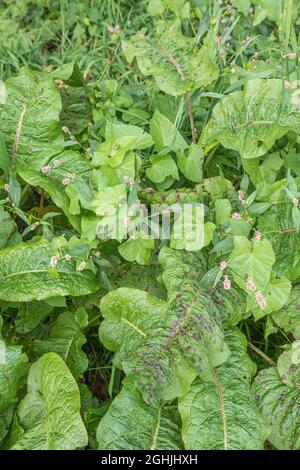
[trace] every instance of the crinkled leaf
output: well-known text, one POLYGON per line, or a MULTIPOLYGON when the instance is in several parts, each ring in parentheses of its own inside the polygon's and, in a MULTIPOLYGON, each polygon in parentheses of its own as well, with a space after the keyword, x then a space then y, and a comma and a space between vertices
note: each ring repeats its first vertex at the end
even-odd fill
POLYGON ((281 79, 254 79, 246 81, 243 91, 237 91, 223 98, 214 108, 211 119, 205 128, 201 137, 202 144, 208 145, 215 141, 221 143, 224 147, 238 151, 243 158, 256 158, 265 154, 273 145, 277 140, 291 130, 295 130, 299 129, 300 119, 299 113, 291 111, 290 106, 283 104, 283 83, 281 79))
POLYGON ((168 292, 168 302, 160 300, 145 292, 134 289, 116 289, 102 298, 100 307, 104 318, 99 331, 100 339, 107 348, 116 352, 115 363, 119 368, 123 368, 126 374, 133 376, 146 401, 151 404, 160 398, 173 399, 187 392, 188 388, 198 372, 206 380, 212 379, 212 368, 225 361, 230 353, 224 337, 223 324, 233 324, 241 320, 245 311, 244 299, 238 288, 229 292, 203 288, 200 283, 206 268, 205 258, 199 253, 195 254, 164 248, 160 254, 160 261, 164 270, 162 277, 168 292), (157 381, 153 384, 153 373, 157 381))
POLYGON ((18 421, 24 431, 12 446, 11 450, 72 450, 87 445, 87 434, 80 413, 80 396, 77 384, 63 360, 56 353, 47 353, 31 366, 28 378, 28 393, 19 405, 18 412, 18 421))
POLYGON ((254 381, 253 388, 253 393, 257 402, 260 411, 267 421, 271 429, 269 440, 278 450, 300 450, 300 439, 299 422, 300 418, 299 351, 299 342, 296 343, 294 348, 292 344, 292 349, 283 353, 278 360, 278 368, 274 367, 260 371, 254 381))
POLYGON ((86 311, 84 308, 80 308, 75 314, 71 312, 64 312, 60 314, 52 328, 48 339, 39 340, 35 340, 34 345, 35 352, 39 355, 41 355, 47 352, 54 352, 61 356, 65 362, 75 378, 84 373, 88 366, 88 359, 84 351, 82 351, 82 347, 86 342, 86 338, 82 331, 88 324, 88 316, 86 311), (79 317, 83 314, 83 318, 79 317))
POLYGON ((22 301, 41 300, 57 296, 74 295, 72 296, 84 295, 97 290, 98 286, 94 273, 89 270, 80 271, 76 270, 76 264, 75 260, 68 261, 63 259, 58 263, 54 272, 50 267, 50 261, 53 254, 50 242, 41 240, 37 242, 23 243, 11 248, 6 248, 0 251, 0 299, 10 301, 22 301))
POLYGON ((266 425, 259 413, 250 389, 251 378, 256 369, 247 354, 247 341, 243 334, 237 329, 227 330, 226 337, 230 348, 231 354, 227 361, 214 370, 214 380, 210 382, 205 382, 198 378, 192 385, 190 392, 179 398, 179 409, 182 420, 182 436, 186 449, 213 450, 225 450, 262 449, 267 433, 266 425))
POLYGON ((64 150, 64 139, 59 116, 62 106, 59 92, 54 83, 53 76, 29 71, 28 69, 23 69, 18 76, 9 78, 5 84, 7 97, 4 104, 0 105, 0 111, 1 129, 5 136, 11 164, 26 182, 32 185, 38 185, 47 191, 55 203, 62 208, 73 224, 78 227, 78 220, 69 210, 70 200, 65 191, 65 187, 62 182, 71 173, 77 174, 74 185, 79 181, 88 186, 88 175, 92 168, 87 161, 80 153, 69 150, 64 150), (49 174, 42 174, 41 169, 45 166, 52 166, 49 174), (62 163, 56 168, 54 164, 55 159, 62 163))
POLYGON ((129 41, 123 41, 123 52, 128 62, 132 63, 133 59, 136 58, 138 66, 142 73, 146 76, 153 76, 157 86, 166 93, 176 96, 189 91, 193 91, 200 87, 206 86, 217 79, 219 72, 218 68, 213 58, 211 50, 205 46, 199 47, 196 39, 185 36, 181 33, 181 25, 179 20, 174 23, 160 23, 157 34, 153 39, 147 38, 141 38, 138 34, 129 41))
POLYGON ((292 216, 292 203, 288 201, 287 197, 282 190, 276 199, 284 201, 280 204, 275 204, 258 220, 258 228, 264 236, 264 237, 271 241, 276 258, 273 268, 277 275, 287 277, 291 280, 294 280, 298 278, 300 274, 300 238, 294 227, 294 224, 292 216))
POLYGON ((97 438, 100 450, 174 450, 183 449, 180 430, 180 419, 178 413, 177 408, 173 406, 163 406, 159 404, 151 406, 145 403, 140 393, 136 388, 133 380, 126 379, 120 392, 111 404, 109 409, 100 422, 97 432, 97 438))
POLYGON ((300 286, 295 286, 292 290, 290 296, 288 300, 282 308, 276 312, 272 313, 272 317, 275 323, 287 333, 292 333, 295 339, 300 339, 300 286))
POLYGON ((8 431, 10 423, 12 418, 14 406, 13 406, 17 397, 17 393, 20 385, 26 377, 28 370, 28 360, 26 355, 22 351, 22 347, 7 345, 0 339, 0 418, 0 443, 4 438, 8 431))
POLYGON ((99 335, 104 346, 116 353, 114 361, 118 368, 123 368, 126 374, 134 377, 136 385, 142 392, 147 403, 155 403, 157 398, 163 397, 167 399, 173 399, 177 396, 186 392, 197 373, 185 360, 181 359, 178 351, 169 350, 167 346, 169 341, 170 329, 173 318, 169 312, 167 303, 163 300, 154 297, 146 292, 135 289, 121 288, 111 292, 102 298, 100 306, 104 319, 100 326, 99 335), (184 380, 179 381, 181 370, 185 371, 184 380), (156 383, 152 381, 153 373, 156 377, 156 383), (179 389, 175 384, 179 383, 179 389))

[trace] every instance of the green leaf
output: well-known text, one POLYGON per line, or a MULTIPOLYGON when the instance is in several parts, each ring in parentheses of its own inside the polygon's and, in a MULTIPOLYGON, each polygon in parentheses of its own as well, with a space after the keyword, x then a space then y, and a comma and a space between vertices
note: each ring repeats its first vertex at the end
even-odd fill
POLYGON ((106 125, 105 132, 105 141, 97 147, 93 159, 93 165, 98 166, 105 164, 113 168, 117 167, 123 163, 126 154, 129 150, 140 149, 145 149, 153 145, 153 140, 151 136, 140 128, 136 126, 115 122, 109 123, 106 125))
POLYGON ((278 310, 282 308, 288 300, 290 295, 291 289, 291 284, 289 280, 285 279, 271 279, 270 281, 261 291, 266 301, 266 309, 261 310, 255 299, 254 293, 249 293, 247 301, 247 310, 252 312, 255 320, 257 320, 270 313, 278 310))
POLYGON ((177 159, 178 167, 183 174, 186 178, 193 182, 198 183, 202 180, 203 174, 202 168, 203 160, 203 155, 202 146, 195 144, 191 144, 187 157, 182 153, 177 153, 176 155, 177 159))
POLYGON ((281 158, 279 153, 275 153, 273 154, 267 155, 260 166, 258 159, 242 159, 243 166, 249 175, 252 182, 255 186, 259 183, 264 182, 264 181, 270 184, 274 183, 276 179, 277 173, 283 165, 283 161, 281 158))
POLYGON ((66 84, 72 87, 81 87, 85 86, 85 81, 80 69, 77 63, 75 61, 64 64, 51 72, 51 77, 56 80, 62 80, 66 84))
POLYGON ((180 355, 179 351, 168 350, 164 345, 168 343, 168 337, 173 319, 168 312, 168 305, 165 301, 158 299, 147 293, 136 289, 121 288, 107 294, 102 298, 100 306, 104 319, 99 328, 100 340, 105 347, 115 352, 114 362, 118 368, 123 368, 126 374, 134 377, 136 385, 142 392, 147 403, 155 403, 159 398, 174 399, 179 394, 186 393, 190 384, 196 376, 196 371, 180 355), (156 373, 156 384, 151 380, 152 374, 156 373), (186 371, 183 379, 181 370, 186 371))
POLYGON ((214 380, 210 382, 205 382, 200 379, 196 379, 188 393, 179 399, 179 409, 182 420, 182 436, 186 449, 198 450, 248 450, 263 449, 263 445, 267 435, 266 425, 259 413, 250 389, 251 379, 256 368, 247 355, 247 341, 243 334, 237 329, 233 329, 226 332, 226 338, 230 348, 231 354, 227 361, 214 370, 214 380))
POLYGON ((223 225, 229 222, 230 220, 232 210, 230 202, 228 199, 217 199, 215 202, 216 221, 217 225, 223 225))
POLYGON ((268 439, 279 450, 300 450, 300 442, 299 421, 300 417, 299 362, 299 342, 296 341, 290 350, 284 352, 278 359, 277 368, 274 367, 260 371, 254 381, 253 388, 253 393, 257 402, 260 411, 267 421, 271 429, 268 439))
POLYGON ((277 140, 291 130, 297 131, 299 127, 299 113, 291 111, 290 106, 283 105, 283 84, 281 79, 253 79, 247 81, 243 91, 234 92, 224 98, 217 104, 213 110, 212 117, 202 133, 201 142, 204 145, 208 145, 215 141, 221 143, 224 147, 238 151, 243 158, 256 158, 265 154, 273 145, 277 140))
POLYGON ((187 392, 191 383, 198 373, 205 380, 212 380, 212 369, 226 360, 230 353, 224 337, 223 325, 234 324, 242 320, 245 310, 245 302, 240 290, 233 288, 230 292, 214 289, 202 289, 201 280, 206 269, 205 259, 201 253, 196 254, 174 250, 165 247, 160 253, 159 259, 164 269, 162 277, 168 293, 168 302, 156 298, 144 291, 123 288, 112 291, 102 298, 100 306, 104 319, 100 326, 99 335, 104 346, 116 353, 114 361, 116 367, 123 369, 126 374, 134 377, 136 385, 142 393, 147 403, 155 403, 159 398, 171 400, 187 392), (153 372, 157 379, 153 384, 153 372))
POLYGON ((132 262, 136 261, 139 265, 146 265, 150 264, 150 259, 155 243, 154 239, 148 239, 139 238, 135 239, 129 239, 124 243, 117 248, 121 256, 128 261, 132 262))
POLYGON ((56 353, 47 353, 31 366, 28 378, 28 393, 19 405, 18 412, 18 421, 24 431, 17 441, 12 445, 11 450, 72 450, 87 445, 87 434, 80 415, 80 395, 76 382, 61 358, 56 353))
POLYGON ((26 301, 47 299, 56 296, 61 296, 70 295, 74 296, 85 295, 89 293, 94 292, 99 288, 94 274, 90 270, 77 271, 75 259, 68 261, 64 259, 59 260, 55 270, 51 270, 50 263, 53 253, 50 243, 42 240, 40 241, 20 244, 11 248, 6 248, 0 251, 0 299, 10 301, 26 301))
MULTIPOLYGON (((5 138, 3 133, 0 129, 0 167, 8 177, 9 174, 10 164, 9 156, 7 151, 5 138)), ((0 106, 1 104, 1 99, 0 101, 0 106)), ((1 83, 0 86, 1 88, 1 83)))
POLYGON ((263 234, 266 239, 270 240, 276 257, 276 260, 273 268, 277 275, 281 277, 286 277, 293 281, 298 278, 300 274, 300 238, 298 233, 296 233, 292 216, 292 210, 293 204, 288 199, 287 194, 283 195, 281 191, 276 198, 280 203, 273 204, 271 208, 258 220, 258 230, 263 234))
POLYGON ((251 243, 246 237, 236 236, 234 239, 234 248, 230 256, 228 266, 232 272, 236 283, 242 287, 245 286, 244 280, 248 277, 252 278, 258 289, 263 289, 270 279, 272 268, 275 261, 275 257, 271 243, 267 240, 258 241, 251 243))
POLYGON ((89 207, 89 209, 96 213, 99 216, 115 215, 119 206, 123 202, 127 202, 127 197, 126 188, 124 183, 121 184, 101 189, 95 194, 93 199, 89 207))
POLYGON ((145 403, 140 393, 136 388, 133 380, 126 379, 123 383, 122 389, 110 406, 107 412, 100 422, 97 432, 97 438, 100 450, 174 450, 183 449, 183 445, 180 432, 180 419, 176 407, 172 406, 163 406, 159 404, 151 406, 145 403))
POLYGON ((197 251, 202 249, 205 243, 209 238, 215 228, 214 224, 210 223, 204 224, 204 212, 203 205, 195 203, 193 204, 189 204, 181 205, 177 204, 172 206, 172 210, 174 211, 174 225, 172 229, 170 247, 175 249, 191 251, 197 251), (205 241, 205 234, 207 238, 205 241), (206 235, 205 232, 205 227, 206 229, 206 235))
POLYGON ((292 290, 290 296, 288 300, 282 308, 276 312, 272 312, 272 317, 275 323, 287 333, 292 333, 293 337, 300 340, 300 286, 295 286, 292 290))
POLYGON ((168 177, 172 177, 171 185, 174 179, 179 179, 178 169, 175 162, 170 155, 163 156, 154 155, 150 159, 152 166, 146 169, 146 174, 148 178, 156 184, 163 183, 168 177))
POLYGON ((170 150, 177 151, 184 151, 188 146, 188 145, 175 126, 169 119, 162 114, 156 109, 154 114, 150 122, 150 132, 153 139, 155 143, 155 149, 158 153, 165 148, 170 146, 170 150))
POLYGON ((136 58, 138 66, 142 73, 146 76, 153 76, 158 88, 168 94, 176 96, 181 95, 188 91, 192 92, 200 87, 204 87, 216 80, 218 76, 219 72, 218 68, 214 60, 212 51, 206 46, 199 47, 196 38, 192 38, 185 36, 181 33, 181 21, 174 22, 159 22, 157 34, 153 39, 147 38, 141 38, 139 34, 132 38, 131 41, 123 41, 122 45, 124 54, 128 62, 132 63, 133 59, 136 58))
POLYGON ((53 307, 45 302, 41 301, 35 301, 30 302, 23 302, 19 307, 18 314, 15 323, 17 332, 23 334, 27 334, 38 326, 49 314, 53 309, 53 307))
POLYGON ((5 437, 8 431, 12 416, 14 405, 20 385, 22 384, 28 373, 28 360, 26 355, 22 352, 22 348, 18 346, 5 345, 4 341, 0 340, 0 394, 1 398, 0 407, 0 443, 5 437))
POLYGON ((11 155, 11 167, 29 184, 42 187, 45 191, 49 193, 55 204, 62 208, 70 220, 72 224, 78 227, 78 217, 74 217, 69 211, 70 200, 65 191, 66 186, 62 182, 71 173, 76 175, 74 185, 81 181, 88 185, 90 172, 92 168, 86 159, 78 152, 70 150, 65 150, 62 128, 59 118, 62 106, 59 92, 55 85, 51 74, 32 72, 24 68, 19 75, 8 79, 5 84, 7 97, 4 104, 0 104, 0 113, 1 129, 5 136, 9 155, 11 155), (42 174, 41 169, 50 166, 50 172, 42 174), (54 161, 60 161, 59 165, 55 166, 54 161))
POLYGON ((1 228, 0 233, 0 249, 1 249, 7 246, 11 246, 18 243, 22 241, 21 235, 17 232, 17 226, 10 216, 8 212, 6 212, 0 205, 0 224, 1 228))
POLYGON ((71 312, 64 312, 60 314, 52 328, 48 339, 39 340, 35 340, 34 345, 34 349, 37 354, 41 355, 47 352, 55 352, 63 359, 75 378, 76 379, 85 372, 88 366, 88 359, 84 351, 82 351, 82 347, 86 342, 85 336, 81 331, 88 325, 88 316, 86 311, 82 306, 75 314, 71 312))

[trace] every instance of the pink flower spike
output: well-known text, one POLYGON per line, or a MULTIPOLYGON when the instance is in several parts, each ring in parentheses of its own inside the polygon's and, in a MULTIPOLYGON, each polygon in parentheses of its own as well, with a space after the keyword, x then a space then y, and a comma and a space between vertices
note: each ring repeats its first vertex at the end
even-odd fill
POLYGON ((255 241, 257 241, 261 240, 262 234, 261 232, 257 231, 255 231, 254 237, 253 237, 255 241))
POLYGON ((58 258, 56 256, 52 256, 54 257, 51 257, 50 262, 50 267, 55 268, 57 266, 58 262, 58 258))
POLYGON ((54 162, 53 162, 55 167, 57 167, 61 165, 61 161, 59 160, 54 160, 54 162))
POLYGON ((244 192, 241 190, 239 190, 238 193, 240 202, 243 204, 247 203, 246 202, 244 198, 244 192))
POLYGON ((248 277, 246 282, 247 288, 247 289, 252 291, 254 292, 256 291, 256 287, 255 283, 254 283, 252 278, 248 277))
POLYGON ((125 175, 123 178, 124 183, 129 184, 129 180, 130 180, 129 176, 125 175))
POLYGON ((84 270, 86 266, 86 262, 85 261, 81 261, 78 266, 77 269, 77 271, 82 271, 84 270))
POLYGON ((128 227, 130 225, 131 219, 128 217, 124 217, 122 220, 122 221, 124 225, 124 226, 128 227))
POLYGON ((109 33, 119 33, 120 31, 120 27, 118 23, 117 25, 113 26, 108 26, 107 29, 109 33))
POLYGON ((221 38, 218 34, 215 38, 215 43, 218 47, 221 43, 221 38))
POLYGON ((267 306, 266 300, 265 299, 262 293, 258 291, 257 293, 256 291, 255 297, 257 302, 262 310, 264 310, 267 306))
POLYGON ((7 182, 4 186, 4 190, 7 192, 9 192, 10 188, 9 184, 7 182))
POLYGON ((299 199, 295 197, 294 196, 292 201, 294 205, 294 206, 298 206, 299 204, 299 199))
POLYGON ((291 52, 291 53, 286 54, 286 58, 293 59, 294 59, 298 56, 297 55, 295 52, 291 52))
POLYGON ((241 219, 241 215, 239 213, 235 212, 232 214, 232 219, 236 220, 240 220, 241 219))
POLYGON ((73 257, 69 254, 66 254, 65 256, 65 260, 70 261, 72 258, 73 257))
POLYGON ((224 278, 223 282, 223 286, 225 290, 230 290, 231 288, 231 282, 227 275, 225 275, 224 278))
POLYGON ((62 180, 62 184, 65 186, 71 183, 71 179, 69 178, 65 178, 62 180))
POLYGON ((66 133, 70 133, 70 132, 67 126, 63 126, 62 129, 63 132, 66 133))
POLYGON ((48 165, 43 167, 42 167, 41 171, 43 174, 47 174, 51 171, 51 167, 48 165))
POLYGON ((220 264, 220 268, 223 272, 227 267, 227 263, 224 259, 223 262, 222 260, 220 264))

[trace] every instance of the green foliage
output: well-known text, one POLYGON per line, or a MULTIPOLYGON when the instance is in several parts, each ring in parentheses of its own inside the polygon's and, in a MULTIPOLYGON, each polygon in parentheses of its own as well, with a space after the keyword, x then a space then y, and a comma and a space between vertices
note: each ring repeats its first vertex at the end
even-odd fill
POLYGON ((209 450, 300 449, 299 412, 300 267, 299 46, 300 9, 297 2, 261 0, 228 2, 175 0, 114 0, 86 2, 4 0, 0 16, 0 448, 32 450, 209 450))

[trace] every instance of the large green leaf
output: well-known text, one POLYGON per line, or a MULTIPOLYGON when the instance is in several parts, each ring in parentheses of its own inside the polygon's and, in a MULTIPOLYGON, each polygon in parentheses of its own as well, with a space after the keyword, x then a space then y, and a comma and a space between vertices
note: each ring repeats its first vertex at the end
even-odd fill
POLYGON ((291 280, 296 280, 300 274, 300 238, 294 226, 292 215, 292 210, 293 206, 292 201, 289 201, 286 195, 282 190, 277 197, 279 203, 273 204, 271 208, 258 220, 258 228, 266 239, 270 240, 276 257, 275 263, 273 269, 278 275, 287 277, 291 280))
POLYGON ((135 57, 142 73, 146 76, 153 76, 158 87, 166 93, 176 96, 195 89, 206 86, 217 79, 219 71, 213 57, 212 51, 206 46, 199 47, 196 39, 185 36, 181 33, 181 25, 179 20, 174 23, 160 23, 157 34, 153 39, 142 38, 138 34, 129 41, 123 41, 123 49, 126 59, 130 64, 135 57))
POLYGON ((88 324, 88 316, 86 311, 84 308, 80 308, 76 313, 68 312, 61 313, 57 319, 51 330, 50 337, 44 340, 35 340, 34 345, 35 350, 40 356, 46 352, 54 352, 63 358, 75 378, 84 373, 88 366, 88 359, 84 351, 82 351, 82 346, 86 343, 86 339, 82 331, 88 324))
POLYGON ((285 305, 281 309, 276 312, 272 312, 272 318, 278 326, 288 333, 292 333, 295 339, 300 339, 300 286, 295 286, 292 290, 289 298, 285 305))
POLYGON ((9 428, 13 413, 14 405, 19 387, 23 380, 25 379, 28 372, 27 358, 20 346, 16 346, 6 345, 1 339, 0 344, 0 423, 0 443, 4 438, 9 428))
POLYGON ((197 374, 192 365, 187 362, 177 349, 176 344, 172 344, 172 348, 168 348, 172 325, 174 317, 170 315, 168 304, 163 300, 154 297, 146 292, 135 289, 121 288, 111 292, 102 298, 100 306, 104 319, 100 326, 99 333, 101 341, 105 347, 115 352, 114 362, 118 368, 123 368, 126 374, 134 377, 137 386, 142 392, 147 403, 156 403, 158 398, 173 399, 187 391, 191 383, 197 374), (153 382, 153 373, 156 377, 156 383, 153 382))
POLYGON ((75 260, 60 259, 55 269, 50 267, 50 262, 53 255, 53 251, 49 242, 41 240, 36 242, 24 243, 11 247, 0 250, 0 299, 11 301, 22 301, 41 300, 56 296, 73 295, 73 296, 84 295, 97 290, 98 286, 94 273, 89 270, 80 271, 76 270, 76 264, 75 260))
POLYGON ((124 383, 121 391, 114 400, 106 414, 100 422, 97 432, 97 438, 100 450, 170 450, 183 449, 183 445, 180 432, 180 419, 176 406, 164 406, 160 404, 151 406, 145 403, 140 393, 136 388, 133 380, 126 379, 124 383))
POLYGON ((144 149, 153 145, 153 141, 150 135, 137 126, 124 124, 122 123, 114 122, 106 124, 105 133, 105 141, 97 146, 93 161, 95 166, 103 165, 104 164, 114 168, 119 166, 123 161, 126 154, 129 150, 140 149, 144 149))
POLYGON ((184 151, 188 146, 186 142, 178 130, 175 126, 167 117, 162 114, 156 109, 154 114, 150 122, 150 131, 155 143, 155 149, 158 153, 166 147, 168 147, 174 151, 184 151))
POLYGON ((84 191, 90 198, 89 179, 89 173, 92 169, 87 160, 78 152, 64 149, 64 139, 59 116, 62 107, 60 95, 53 81, 53 76, 41 73, 32 72, 27 69, 23 69, 18 76, 9 78, 5 83, 6 91, 6 98, 4 103, 0 105, 0 113, 1 129, 5 136, 12 169, 17 171, 25 181, 32 185, 40 186, 48 192, 56 204, 61 207, 74 225, 78 227, 78 218, 70 206, 74 196, 69 197, 67 186, 63 184, 69 173, 76 174, 76 179, 70 183, 76 191, 77 197, 85 208, 88 203, 82 195, 84 191), (51 166, 50 172, 42 173, 41 168, 51 166), (60 165, 55 165, 54 161, 59 161, 60 165))
POLYGON ((275 261, 275 256, 270 242, 266 240, 257 241, 252 243, 245 237, 237 236, 234 239, 234 248, 229 259, 229 267, 233 272, 236 282, 243 287, 244 285, 244 281, 248 276, 252 278, 258 289, 262 289, 269 282, 272 270, 272 267, 275 261))
POLYGON ((119 368, 123 368, 126 374, 134 376, 138 387, 142 392, 146 401, 151 404, 158 398, 173 399, 187 392, 189 386, 198 371, 204 379, 212 379, 212 368, 224 362, 230 354, 224 336, 223 325, 239 322, 245 310, 245 303, 239 290, 233 290, 229 293, 203 289, 199 284, 206 268, 204 259, 201 254, 192 254, 165 248, 160 253, 160 261, 164 269, 162 277, 168 292, 168 303, 142 291, 122 288, 111 292, 102 298, 100 306, 104 319, 100 327, 100 339, 107 348, 115 352, 115 363, 119 368), (156 377, 156 384, 152 379, 154 372, 156 377))
POLYGON ((198 378, 193 384, 189 393, 179 399, 179 409, 182 420, 182 436, 186 449, 215 450, 225 450, 262 449, 267 433, 266 425, 259 413, 251 393, 250 386, 252 376, 256 368, 247 355, 247 341, 243 334, 237 329, 229 329, 225 335, 230 348, 231 354, 228 360, 214 370, 214 382, 205 382, 198 378))
POLYGON ((243 158, 256 158, 265 154, 273 145, 276 141, 290 130, 298 131, 300 122, 299 113, 292 111, 290 106, 284 105, 283 94, 284 90, 282 80, 276 79, 254 79, 246 82, 243 91, 239 91, 232 93, 221 100, 214 108, 211 119, 205 128, 201 137, 202 144, 207 145, 214 143, 221 143, 224 147, 238 151, 243 158))
POLYGON ((62 359, 56 353, 47 353, 31 366, 28 378, 28 393, 19 405, 18 412, 18 420, 23 431, 16 442, 12 445, 11 450, 72 450, 87 445, 87 434, 80 413, 80 395, 76 382, 62 359))
POLYGON ((300 450, 300 432, 299 428, 300 414, 300 378, 299 341, 293 343, 291 349, 283 353, 278 359, 277 368, 274 367, 260 371, 255 380, 253 386, 253 393, 261 412, 271 427, 271 432, 269 438, 270 442, 279 450, 300 450))

